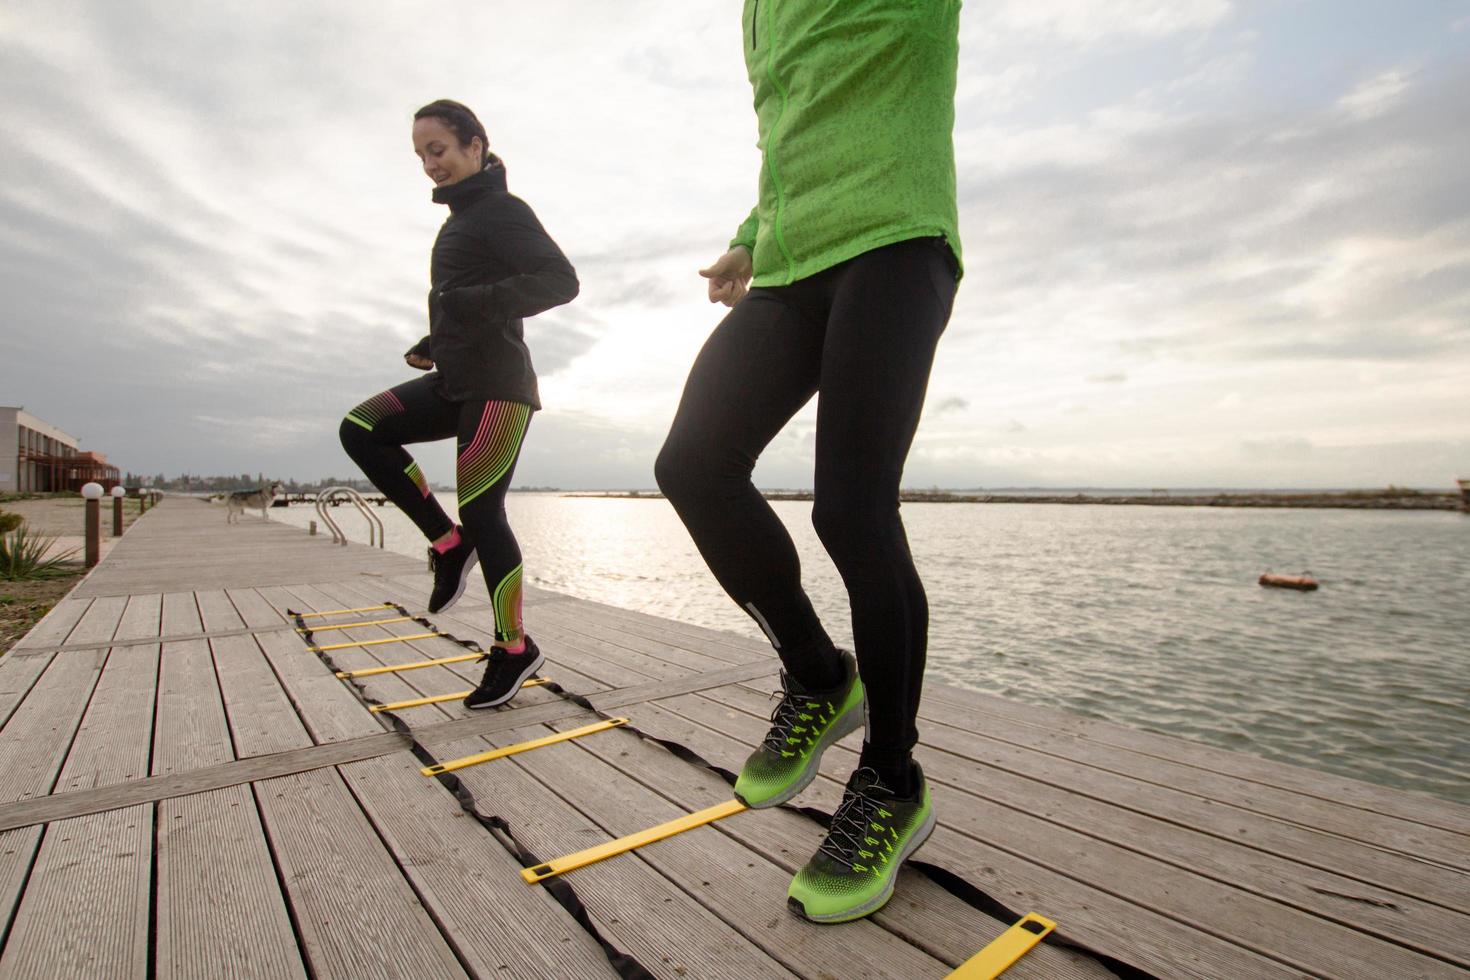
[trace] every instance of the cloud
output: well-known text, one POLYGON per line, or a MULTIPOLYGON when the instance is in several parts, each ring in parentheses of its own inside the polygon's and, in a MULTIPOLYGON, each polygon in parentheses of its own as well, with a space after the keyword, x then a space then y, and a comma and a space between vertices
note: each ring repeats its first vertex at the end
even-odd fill
POLYGON ((1119 35, 1156 39, 1183 32, 1206 29, 1220 23, 1231 14, 1232 6, 1227 0, 1118 0, 1105 6, 1082 0, 1004 0, 995 6, 987 25, 1005 34, 1035 39, 1053 39, 1072 44, 1094 44, 1119 35))
POLYGON ((1381 115, 1390 109, 1404 95, 1410 84, 1403 72, 1396 70, 1382 73, 1365 81, 1338 100, 1337 105, 1350 115, 1362 119, 1368 119, 1381 115))
MULTIPOLYGON (((270 0, 234 10, 168 2, 46 4, 17 0, 0 12, 0 260, 0 391, 133 469, 348 475, 335 428, 349 406, 408 377, 400 353, 423 333, 428 251, 445 212, 434 205, 406 142, 408 113, 442 94, 478 107, 512 179, 578 268, 582 297, 526 325, 548 410, 539 415, 518 478, 537 484, 650 486, 651 463, 698 348, 726 311, 709 305, 697 270, 718 255, 754 200, 759 162, 737 12, 721 0, 600 5, 550 0, 534 11, 466 8, 451 33, 410 5, 313 11, 270 0)), ((1008 0, 965 6, 955 135, 967 273, 929 385, 933 396, 906 473, 913 485, 1079 481, 1143 485, 1271 480, 1349 483, 1401 468, 1387 483, 1439 478, 1468 441, 1462 394, 1470 369, 1470 132, 1461 121, 1470 67, 1444 34, 1370 38, 1325 0, 1292 4, 1292 17, 1224 0, 1008 0)), ((814 416, 809 407, 769 447, 757 473, 767 486, 810 483, 814 416)), ((418 449, 432 479, 452 478, 452 447, 418 449)))

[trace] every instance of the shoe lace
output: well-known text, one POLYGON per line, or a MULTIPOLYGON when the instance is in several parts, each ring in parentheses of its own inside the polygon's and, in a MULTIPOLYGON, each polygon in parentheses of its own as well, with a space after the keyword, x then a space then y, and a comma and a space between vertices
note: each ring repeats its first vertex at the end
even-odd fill
POLYGON ((764 740, 763 747, 786 757, 795 755, 796 751, 811 743, 830 720, 833 705, 825 699, 806 695, 792 690, 788 676, 782 671, 783 693, 771 716, 771 727, 764 740))
POLYGON ((850 785, 833 817, 828 834, 818 851, 856 871, 876 873, 890 858, 898 841, 897 831, 890 822, 894 813, 885 807, 882 800, 868 793, 882 788, 874 769, 859 769, 853 778, 858 787, 850 785))
POLYGON ((501 647, 493 647, 488 651, 482 652, 480 659, 486 663, 480 686, 484 687, 489 685, 500 669, 508 661, 508 656, 501 647))

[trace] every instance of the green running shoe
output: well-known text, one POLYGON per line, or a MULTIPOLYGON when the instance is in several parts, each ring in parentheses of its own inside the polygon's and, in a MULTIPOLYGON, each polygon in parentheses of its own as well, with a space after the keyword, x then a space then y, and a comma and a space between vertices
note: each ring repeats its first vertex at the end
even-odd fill
POLYGON ((927 840, 935 827, 936 817, 926 783, 917 763, 913 763, 917 787, 912 797, 897 797, 882 784, 873 768, 861 768, 852 774, 825 841, 810 861, 795 875, 788 892, 788 908, 807 919, 819 923, 839 923, 861 918, 881 908, 891 897, 900 865, 927 840))
POLYGON ((807 693, 783 670, 781 676, 783 695, 772 715, 772 725, 763 743, 747 760, 734 786, 734 795, 749 808, 756 809, 778 806, 798 795, 817 774, 821 756, 825 749, 864 724, 864 691, 854 656, 846 651, 841 651, 845 681, 831 692, 807 693))

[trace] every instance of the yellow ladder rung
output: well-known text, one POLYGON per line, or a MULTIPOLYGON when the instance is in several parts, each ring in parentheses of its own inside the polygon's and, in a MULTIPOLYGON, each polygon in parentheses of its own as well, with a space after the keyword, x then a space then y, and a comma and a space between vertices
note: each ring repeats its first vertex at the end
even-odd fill
POLYGON ((1036 913, 1030 913, 1018 921, 979 952, 966 961, 950 974, 946 980, 991 980, 1002 973, 1028 952, 1057 927, 1055 922, 1036 913))
POLYGON ((296 613, 295 615, 303 619, 353 613, 365 612, 397 608, 391 604, 382 604, 380 605, 350 609, 343 609, 309 613, 296 613))
POLYGON ((536 884, 547 879, 666 838, 745 810, 747 806, 733 799, 717 805, 637 833, 565 856, 534 867, 523 869, 521 875, 528 884, 536 884))
POLYGON ((439 637, 443 635, 435 632, 390 637, 370 640, 350 642, 320 646, 315 646, 316 650, 323 652, 345 649, 387 644, 439 637))
POLYGON ((457 759, 437 765, 421 768, 423 776, 433 776, 454 771, 497 759, 618 727, 629 723, 627 718, 618 717, 579 728, 457 759))
POLYGON ((343 678, 362 677, 422 668, 439 665, 463 662, 482 658, 483 654, 469 654, 452 657, 428 660, 396 665, 337 672, 336 677, 343 678))
MULTIPOLYGON (((456 693, 434 696, 386 704, 370 705, 369 710, 374 713, 385 711, 393 711, 451 701, 461 700, 472 692, 468 690, 456 693)), ((520 687, 525 688, 543 685, 550 682, 550 677, 535 677, 524 682, 520 687)))
POLYGON ((395 618, 326 625, 311 627, 297 627, 297 632, 309 632, 318 633, 333 630, 340 630, 397 623, 408 621, 413 621, 413 617, 402 616, 395 618))

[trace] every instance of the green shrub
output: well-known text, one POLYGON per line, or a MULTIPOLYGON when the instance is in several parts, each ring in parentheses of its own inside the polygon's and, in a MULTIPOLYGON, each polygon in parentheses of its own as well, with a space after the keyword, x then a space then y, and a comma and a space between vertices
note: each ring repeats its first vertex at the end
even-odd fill
POLYGON ((7 533, 16 529, 20 524, 22 520, 20 514, 7 513, 0 509, 0 534, 7 533))
POLYGON ((71 559, 78 551, 74 548, 51 557, 45 555, 57 540, 56 536, 35 535, 22 524, 8 533, 0 534, 0 579, 13 580, 37 579, 52 577, 63 572, 62 565, 71 559))

